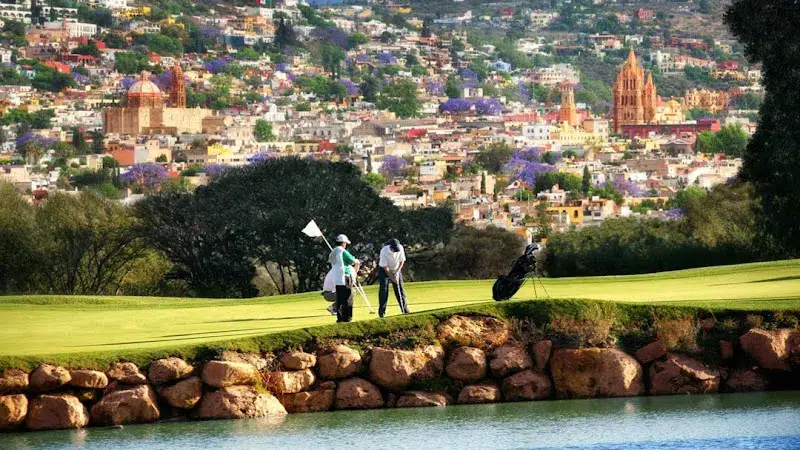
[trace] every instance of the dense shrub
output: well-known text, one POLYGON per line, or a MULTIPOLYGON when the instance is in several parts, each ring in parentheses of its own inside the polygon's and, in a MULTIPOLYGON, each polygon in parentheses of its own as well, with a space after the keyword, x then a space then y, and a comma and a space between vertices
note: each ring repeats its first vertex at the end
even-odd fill
POLYGON ((597 227, 589 227, 552 236, 547 245, 546 260, 546 273, 553 277, 637 274, 718 265, 742 263, 766 259, 770 256, 759 244, 756 225, 757 201, 753 198, 751 185, 718 185, 706 195, 687 199, 683 218, 676 220, 625 218, 607 220, 597 227))
POLYGON ((411 257, 407 265, 409 278, 415 281, 420 281, 446 279, 484 279, 496 277, 500 274, 508 272, 514 260, 523 253, 523 241, 515 235, 499 228, 489 227, 484 230, 464 227, 458 229, 448 244, 442 249, 422 253, 411 257))

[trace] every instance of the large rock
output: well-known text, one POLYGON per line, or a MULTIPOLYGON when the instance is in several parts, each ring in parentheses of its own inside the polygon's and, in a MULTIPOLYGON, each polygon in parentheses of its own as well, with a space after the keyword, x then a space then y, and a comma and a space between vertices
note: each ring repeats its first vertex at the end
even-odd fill
POLYGON ((183 409, 191 409, 200 401, 203 391, 203 382, 199 377, 193 376, 192 377, 182 380, 171 386, 159 388, 159 394, 166 399, 167 403, 176 408, 183 409))
POLYGON ((63 367, 55 366, 47 364, 43 364, 33 371, 30 375, 30 389, 34 392, 40 393, 52 391, 66 385, 71 379, 69 371, 63 367))
POLYGON ((290 394, 308 390, 315 383, 315 374, 309 369, 293 371, 270 372, 268 387, 273 393, 280 394, 290 394))
POLYGON ((447 405, 453 401, 444 394, 419 391, 408 391, 400 396, 395 406, 399 408, 410 407, 442 407, 447 405))
POLYGON ((107 373, 108 378, 112 380, 117 381, 122 384, 133 385, 141 385, 147 383, 147 378, 133 362, 121 362, 115 364, 107 373))
POLYGON ((202 419, 227 419, 260 418, 275 416, 282 416, 288 413, 276 397, 269 393, 261 393, 251 386, 239 386, 226 387, 210 393, 206 393, 201 400, 198 410, 198 417, 202 419))
POLYGON ((339 383, 336 390, 336 395, 335 404, 337 409, 369 409, 380 408, 385 404, 380 390, 373 384, 361 378, 350 378, 339 383))
POLYGON ((470 385, 464 387, 459 394, 457 401, 461 404, 471 404, 492 403, 501 401, 501 393, 500 389, 496 384, 488 382, 478 384, 470 385))
POLYGON ((521 345, 504 345, 495 349, 492 353, 492 358, 489 365, 492 375, 498 378, 502 378, 514 373, 529 369, 533 366, 533 362, 525 347, 521 345))
POLYGON ((502 382, 501 389, 505 401, 539 400, 547 398, 551 395, 552 385, 550 379, 544 374, 530 370, 526 370, 505 378, 502 382))
POLYGON ((193 367, 181 358, 173 357, 164 359, 160 359, 152 362, 148 370, 148 376, 151 382, 156 385, 160 385, 183 379, 189 376, 193 371, 193 367))
POLYGON ((732 342, 725 340, 719 340, 720 350, 720 357, 724 360, 729 360, 733 358, 735 354, 734 346, 732 342))
POLYGON ((413 382, 420 382, 439 378, 443 372, 444 364, 444 350, 438 346, 429 345, 415 350, 396 350, 377 347, 372 350, 369 370, 371 380, 384 388, 397 390, 406 388, 413 382))
POLYGON ((729 392, 740 392, 763 391, 769 387, 769 380, 762 375, 755 369, 741 369, 733 372, 727 379, 724 384, 725 390, 729 392))
POLYGON ((446 371, 448 377, 455 380, 469 383, 478 381, 482 379, 486 376, 487 368, 486 356, 483 350, 472 347, 459 347, 452 352, 448 360, 446 371))
POLYGON ((43 395, 30 401, 26 421, 27 427, 32 430, 39 430, 62 429, 81 428, 87 426, 89 422, 89 416, 88 411, 84 405, 75 397, 70 395, 43 395))
POLYGON ((279 394, 277 397, 289 413, 321 412, 330 410, 333 405, 335 397, 335 389, 322 389, 312 391, 302 392, 291 394, 279 394))
POLYGON ((636 359, 638 360, 640 364, 645 365, 666 355, 667 350, 661 340, 657 340, 638 349, 635 354, 636 359))
POLYGON ((532 345, 533 361, 535 365, 535 368, 542 372, 544 372, 550 359, 552 351, 552 341, 548 340, 541 340, 532 345))
POLYGON ((357 374, 361 370, 363 362, 361 355, 358 351, 342 344, 318 351, 317 356, 317 366, 319 374, 322 378, 331 380, 350 377, 357 374))
POLYGON ((266 370, 268 363, 266 359, 260 355, 255 353, 244 353, 227 350, 225 352, 224 350, 219 360, 224 361, 249 364, 256 368, 259 372, 266 370))
POLYGON ((202 373, 202 378, 205 383, 211 386, 220 388, 237 385, 254 385, 260 379, 260 375, 256 368, 250 364, 224 361, 210 361, 205 364, 202 373))
POLYGON ((794 348, 800 351, 800 330, 792 329, 780 329, 772 331, 757 328, 750 330, 739 338, 742 349, 746 353, 757 362, 759 366, 765 369, 778 370, 790 370, 789 358, 794 348))
POLYGON ((695 394, 715 392, 719 389, 720 375, 718 371, 706 367, 700 362, 685 355, 669 354, 665 361, 655 361, 649 369, 650 394, 675 394, 688 393, 695 394))
POLYGON ((482 316, 468 316, 454 315, 439 324, 437 334, 439 341, 447 345, 456 345, 476 347, 484 350, 499 346, 507 342, 511 335, 508 325, 503 321, 494 317, 482 316))
POLYGON ((554 351, 550 361, 550 366, 556 393, 559 398, 622 397, 639 395, 644 390, 643 381, 643 371, 640 365, 634 358, 619 350, 609 349, 588 348, 590 349, 558 349, 554 351))
POLYGON ((21 394, 13 394, 11 395, 0 396, 0 430, 6 430, 15 428, 21 425, 25 419, 28 409, 28 401, 25 395, 21 394))
POLYGON ((104 396, 99 402, 92 406, 91 413, 93 423, 100 425, 118 425, 153 422, 159 419, 160 413, 157 404, 157 399, 154 389, 147 385, 138 385, 128 389, 117 391, 104 396))
POLYGON ((29 377, 27 373, 18 369, 9 369, 4 371, 0 377, 0 395, 5 394, 23 393, 29 388, 29 377))
POLYGON ((84 388, 76 388, 68 390, 68 393, 75 396, 82 403, 93 403, 99 400, 102 396, 103 391, 98 389, 84 388))
POLYGON ((279 361, 286 370, 300 370, 309 369, 315 366, 317 362, 317 359, 315 355, 298 351, 284 353, 280 356, 279 361))
POLYGON ((70 373, 70 378, 69 385, 74 387, 88 389, 105 389, 108 385, 108 379, 105 373, 99 371, 89 370, 72 370, 70 373))

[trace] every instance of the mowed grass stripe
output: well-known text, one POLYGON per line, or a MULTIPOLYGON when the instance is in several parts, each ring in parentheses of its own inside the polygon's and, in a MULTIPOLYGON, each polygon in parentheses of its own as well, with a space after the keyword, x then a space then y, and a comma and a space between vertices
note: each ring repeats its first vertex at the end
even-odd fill
MULTIPOLYGON (((119 297, 57 296, 17 296, 0 298, 0 355, 17 356, 136 350, 200 344, 331 324, 335 319, 324 310, 328 305, 317 292, 293 295, 240 300, 119 297)), ((735 309, 785 309, 800 310, 800 260, 707 268, 636 276, 543 279, 543 283, 552 298, 573 298, 667 305, 735 309)), ((409 283, 407 289, 412 312, 419 312, 491 302, 492 280, 409 283)), ((376 319, 356 296, 355 320, 360 321, 376 319)), ((515 298, 521 300, 534 298, 533 283, 528 282, 515 298)), ((373 307, 377 308, 377 286, 367 286, 366 290, 373 307)), ((389 315, 398 314, 398 307, 390 293, 389 315)), ((538 295, 545 294, 537 282, 538 295)))

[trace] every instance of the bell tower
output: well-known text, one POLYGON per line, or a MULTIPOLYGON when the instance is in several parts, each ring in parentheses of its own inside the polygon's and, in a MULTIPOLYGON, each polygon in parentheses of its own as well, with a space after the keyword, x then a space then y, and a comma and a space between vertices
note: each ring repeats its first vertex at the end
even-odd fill
POLYGON ((186 108, 186 96, 184 75, 180 65, 175 65, 172 70, 172 80, 170 85, 169 102, 169 106, 173 108, 186 108))

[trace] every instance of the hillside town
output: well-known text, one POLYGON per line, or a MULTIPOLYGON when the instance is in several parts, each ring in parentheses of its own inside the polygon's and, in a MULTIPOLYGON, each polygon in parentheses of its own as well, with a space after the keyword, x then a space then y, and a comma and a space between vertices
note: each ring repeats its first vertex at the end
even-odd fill
POLYGON ((602 1, 543 2, 543 9, 489 4, 473 11, 463 4, 436 12, 391 2, 315 6, 293 0, 206 3, 176 2, 29 0, 0 4, 0 181, 13 183, 20 195, 32 202, 44 202, 55 192, 78 192, 89 189, 127 205, 162 189, 193 190, 234 168, 288 156, 351 162, 361 170, 364 180, 400 208, 451 205, 457 221, 479 228, 495 226, 532 240, 545 228, 555 231, 592 226, 614 217, 678 218, 684 193, 725 183, 737 175, 748 139, 755 131, 762 94, 760 67, 746 64, 741 45, 725 34, 708 1, 647 5, 602 1))

